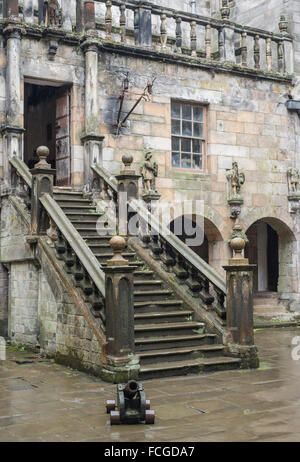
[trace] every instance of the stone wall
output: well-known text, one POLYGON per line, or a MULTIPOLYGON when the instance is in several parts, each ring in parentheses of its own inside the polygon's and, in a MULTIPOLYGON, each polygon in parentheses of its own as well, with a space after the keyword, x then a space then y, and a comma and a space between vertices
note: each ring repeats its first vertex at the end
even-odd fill
POLYGON ((38 255, 38 260, 33 258, 32 251, 26 241, 26 236, 29 232, 26 222, 8 199, 4 199, 2 204, 1 213, 0 260, 10 265, 9 300, 8 308, 5 304, 7 297, 7 274, 0 265, 0 286, 1 294, 6 295, 6 299, 1 296, 0 307, 0 321, 8 318, 8 336, 12 343, 21 344, 33 347, 40 346, 41 353, 51 357, 55 357, 56 361, 61 362, 92 373, 100 374, 101 366, 101 348, 90 327, 63 284, 47 256, 41 250, 38 255))

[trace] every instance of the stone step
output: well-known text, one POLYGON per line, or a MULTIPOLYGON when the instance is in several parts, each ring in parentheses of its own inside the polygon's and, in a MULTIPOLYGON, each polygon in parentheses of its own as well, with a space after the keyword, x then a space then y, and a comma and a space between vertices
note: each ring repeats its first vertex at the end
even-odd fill
POLYGON ((79 210, 84 211, 88 211, 91 209, 96 209, 93 205, 89 200, 81 199, 76 200, 72 199, 66 199, 64 200, 57 200, 58 205, 62 208, 65 213, 79 210))
MULTIPOLYGON (((144 262, 142 261, 129 261, 129 266, 133 266, 142 267, 144 266, 144 262)), ((101 262, 101 267, 106 267, 107 265, 106 261, 102 263, 101 262)))
POLYGON ((134 277, 134 288, 139 290, 140 291, 151 291, 154 289, 160 288, 163 284, 161 280, 137 280, 134 277))
POLYGON ((134 279, 137 280, 151 279, 156 274, 153 271, 149 270, 138 270, 134 271, 134 279))
POLYGON ((83 198, 83 196, 82 192, 79 191, 79 192, 68 190, 56 188, 54 186, 54 192, 53 196, 56 201, 73 200, 82 200, 83 198))
MULTIPOLYGON (((100 254, 96 253, 94 254, 100 264, 105 263, 110 259, 113 257, 113 253, 107 251, 100 254)), ((122 255, 124 258, 125 259, 129 260, 133 263, 133 259, 136 258, 136 254, 131 252, 123 252, 122 255)))
POLYGON ((285 313, 286 311, 286 310, 285 306, 279 305, 281 306, 277 305, 273 306, 274 305, 255 305, 254 308, 254 314, 264 313, 268 313, 271 314, 276 312, 277 313, 285 313))
POLYGON ((166 322, 160 323, 135 325, 134 332, 135 330, 135 338, 137 339, 143 336, 148 336, 153 338, 155 343, 157 337, 166 336, 170 336, 178 334, 183 335, 188 335, 193 333, 197 334, 203 334, 205 330, 205 324, 203 323, 191 321, 185 321, 183 322, 166 322))
POLYGON ((145 365, 140 368, 139 378, 143 380, 158 377, 165 377, 179 375, 186 375, 192 373, 200 373, 212 371, 231 369, 236 369, 240 368, 241 359, 238 359, 229 357, 221 356, 222 357, 202 358, 185 361, 175 361, 167 364, 164 362, 151 365, 145 365))
POLYGON ((145 301, 149 300, 149 296, 151 296, 152 301, 160 299, 165 299, 173 295, 173 291, 166 289, 163 289, 159 290, 152 290, 150 294, 149 291, 145 290, 139 291, 134 291, 134 301, 145 301))
POLYGON ((183 334, 177 333, 176 335, 164 336, 152 338, 148 336, 144 337, 135 338, 135 342, 137 354, 140 354, 137 352, 162 349, 166 349, 187 347, 205 345, 210 344, 214 344, 217 338, 216 334, 204 333, 206 334, 198 334, 194 333, 190 334, 183 334))
POLYGON ((146 322, 150 322, 151 324, 156 323, 169 323, 173 321, 178 322, 182 322, 192 320, 194 313, 192 310, 179 310, 175 311, 166 311, 162 313, 155 312, 147 313, 138 313, 134 315, 135 325, 142 324, 146 322))
POLYGON ((109 246, 109 242, 111 238, 111 236, 103 236, 96 233, 94 234, 96 235, 89 234, 85 234, 80 232, 82 239, 86 241, 87 245, 94 245, 98 244, 102 245, 103 244, 108 244, 109 246))
POLYGON ((77 231, 81 234, 89 235, 94 237, 96 236, 105 237, 109 239, 115 235, 115 229, 111 228, 103 229, 99 229, 101 228, 97 227, 95 222, 91 222, 93 223, 87 225, 84 223, 75 223, 74 226, 77 231))
POLYGON ((134 303, 134 308, 136 313, 154 313, 156 312, 161 313, 166 310, 173 311, 180 309, 183 309, 184 303, 180 300, 176 300, 170 299, 168 300, 155 300, 157 301, 149 300, 140 302, 140 301, 134 303))
POLYGON ((140 358, 140 365, 151 364, 161 362, 167 362, 171 361, 186 360, 197 358, 206 357, 213 357, 222 354, 226 348, 220 344, 215 345, 213 344, 211 345, 204 345, 181 348, 177 348, 163 349, 147 351, 139 352, 138 355, 140 358))
POLYGON ((274 298, 254 298, 253 302, 254 306, 259 306, 263 305, 272 306, 277 306, 278 304, 278 300, 274 298))
POLYGON ((73 224, 76 223, 83 223, 88 222, 88 223, 96 221, 97 222, 101 216, 101 213, 99 213, 95 211, 96 212, 65 212, 68 218, 73 224))

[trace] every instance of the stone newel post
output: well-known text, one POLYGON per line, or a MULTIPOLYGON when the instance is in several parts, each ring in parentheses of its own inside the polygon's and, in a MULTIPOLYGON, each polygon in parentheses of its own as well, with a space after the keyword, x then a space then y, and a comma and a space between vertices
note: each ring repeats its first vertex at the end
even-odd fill
POLYGON ((113 258, 107 261, 107 267, 102 269, 106 272, 106 305, 105 309, 106 315, 106 334, 107 338, 106 353, 106 363, 103 367, 103 374, 107 380, 116 383, 138 378, 139 366, 139 361, 135 354, 134 323, 133 282, 133 272, 136 268, 128 265, 128 261, 123 258, 121 253, 125 247, 126 243, 125 239, 120 236, 115 236, 110 239, 110 244, 114 252, 113 258))
POLYGON ((229 354, 241 358, 243 367, 255 368, 259 366, 259 361, 257 353, 257 349, 254 343, 253 320, 253 271, 256 265, 250 265, 247 259, 242 257, 242 252, 246 243, 246 237, 238 223, 233 227, 233 232, 230 244, 235 254, 233 258, 229 260, 229 265, 223 267, 226 271, 226 277, 227 295, 226 300, 227 322, 227 333, 224 340, 229 354))
POLYGON ((43 208, 40 199, 43 194, 47 193, 53 196, 53 184, 55 172, 47 162, 46 160, 49 154, 49 149, 45 146, 41 146, 37 148, 37 154, 40 160, 31 170, 32 176, 32 188, 31 193, 32 197, 31 202, 31 233, 36 234, 45 233, 47 229, 48 225, 46 217, 43 212, 43 208))
POLYGON ((130 199, 137 199, 139 190, 138 187, 138 181, 141 175, 137 175, 134 169, 130 168, 133 161, 133 156, 130 154, 126 154, 122 156, 122 161, 124 166, 119 175, 116 175, 116 179, 118 180, 118 218, 119 234, 125 236, 136 233, 136 229, 131 229, 131 226, 133 226, 133 221, 130 221, 132 214, 130 212, 130 208, 127 201, 130 199))

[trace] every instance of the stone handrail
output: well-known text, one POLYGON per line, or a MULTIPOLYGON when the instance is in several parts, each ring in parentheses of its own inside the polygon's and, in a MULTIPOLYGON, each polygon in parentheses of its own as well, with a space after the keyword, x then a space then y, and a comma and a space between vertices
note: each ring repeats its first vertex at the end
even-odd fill
POLYGON ((15 156, 10 159, 10 164, 12 165, 19 177, 21 177, 28 187, 31 188, 32 182, 32 175, 28 167, 19 157, 15 156))
POLYGON ((92 167, 91 168, 95 174, 103 180, 110 189, 116 193, 117 193, 117 181, 115 177, 108 172, 108 171, 98 164, 94 164, 90 166, 92 167))
POLYGON ((70 246, 84 268, 104 299, 105 296, 105 275, 98 261, 90 249, 56 202, 49 194, 44 194, 40 199, 40 201, 49 216, 70 246))

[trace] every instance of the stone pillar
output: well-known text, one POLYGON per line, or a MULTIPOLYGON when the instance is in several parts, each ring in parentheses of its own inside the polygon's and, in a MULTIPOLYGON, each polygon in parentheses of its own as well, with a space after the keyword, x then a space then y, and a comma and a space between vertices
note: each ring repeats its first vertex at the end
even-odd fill
POLYGON ((91 190, 92 173, 90 167, 92 163, 102 163, 102 144, 104 137, 99 134, 99 122, 98 99, 98 42, 96 38, 97 33, 93 29, 95 25, 94 2, 86 1, 84 5, 85 9, 84 15, 85 19, 85 26, 87 36, 81 47, 85 55, 85 134, 81 139, 84 146, 84 184, 87 190, 91 190))
POLYGON ((5 182, 10 186, 11 178, 10 159, 14 156, 21 158, 23 157, 23 134, 24 130, 22 126, 21 90, 20 55, 21 38, 24 31, 19 24, 10 23, 3 31, 7 39, 7 55, 6 78, 6 124, 2 127, 3 145, 3 165, 5 182))
POLYGON ((131 379, 137 379, 139 370, 139 361, 135 353, 134 322, 133 285, 133 272, 136 268, 128 265, 128 261, 123 258, 121 254, 126 245, 125 239, 119 236, 115 236, 110 239, 110 244, 114 252, 113 258, 107 261, 107 266, 104 270, 106 275, 106 293, 105 302, 106 324, 106 336, 107 340, 106 349, 106 364, 104 364, 102 371, 102 378, 114 383, 125 382, 131 379))
POLYGON ((67 31, 72 31, 73 22, 75 25, 76 19, 76 0, 62 0, 61 6, 62 10, 62 29, 66 30, 67 31))
POLYGON ((152 46, 152 26, 151 5, 144 5, 142 4, 134 10, 134 20, 135 42, 136 45, 145 46, 152 46))
POLYGON ((55 171, 47 162, 46 160, 49 155, 49 149, 45 146, 41 146, 37 148, 37 154, 40 160, 34 167, 34 168, 30 170, 32 174, 32 183, 31 194, 32 198, 31 203, 31 234, 45 234, 49 225, 48 220, 44 213, 44 210, 40 201, 43 194, 47 193, 53 196, 53 186, 55 171))
POLYGON ((137 230, 135 226, 136 222, 134 217, 136 217, 135 212, 131 213, 130 210, 130 206, 128 206, 128 201, 131 199, 138 199, 138 181, 141 175, 136 175, 135 170, 130 167, 133 161, 133 158, 131 154, 124 154, 122 160, 124 166, 119 175, 115 175, 118 182, 118 214, 119 234, 123 236, 132 235, 136 235, 137 230))
POLYGON ((224 341, 227 346, 227 351, 229 355, 241 358, 241 366, 247 368, 256 368, 260 365, 257 353, 257 349, 254 343, 253 320, 253 271, 256 265, 250 265, 247 259, 241 255, 246 243, 245 239, 240 227, 235 224, 234 231, 230 244, 235 254, 233 258, 229 260, 229 265, 224 266, 226 273, 226 285, 227 289, 226 300, 226 312, 227 332, 225 336, 224 341))
POLYGON ((34 11, 33 0, 24 0, 24 19, 26 23, 33 24, 34 22, 34 11))
POLYGON ((279 27, 280 32, 282 35, 283 51, 284 73, 289 74, 293 74, 294 72, 294 55, 292 38, 291 37, 288 30, 289 26, 288 21, 287 21, 285 16, 283 14, 280 18, 279 27))

